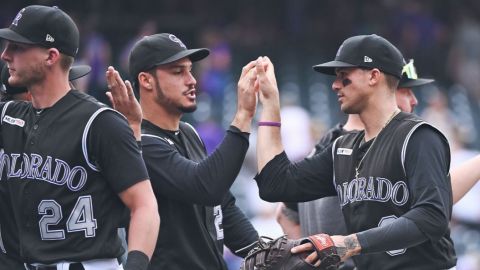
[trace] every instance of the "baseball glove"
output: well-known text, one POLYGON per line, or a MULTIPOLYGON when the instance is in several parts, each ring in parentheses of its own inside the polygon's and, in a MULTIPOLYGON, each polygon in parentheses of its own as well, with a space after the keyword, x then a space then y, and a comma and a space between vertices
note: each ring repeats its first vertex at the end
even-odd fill
POLYGON ((284 236, 274 239, 266 237, 262 237, 256 242, 256 246, 248 253, 241 266, 240 270, 307 270, 311 269, 332 270, 338 269, 340 262, 340 258, 336 251, 334 244, 329 235, 325 234, 319 234, 296 240, 288 239, 284 236), (320 266, 317 267, 304 260, 311 252, 300 253, 294 254, 290 252, 293 247, 309 242, 312 243, 317 253, 319 260, 321 261, 320 266))

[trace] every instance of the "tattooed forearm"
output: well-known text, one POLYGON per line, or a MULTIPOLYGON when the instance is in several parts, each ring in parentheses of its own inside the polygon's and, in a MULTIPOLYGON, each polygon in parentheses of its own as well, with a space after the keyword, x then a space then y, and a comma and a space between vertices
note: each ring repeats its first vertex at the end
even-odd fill
POLYGON ((344 239, 344 243, 346 248, 348 252, 352 252, 354 254, 358 254, 359 252, 360 245, 357 238, 354 236, 348 236, 344 239))
POLYGON ((338 256, 340 256, 341 260, 344 261, 350 257, 360 254, 361 250, 361 246, 355 233, 347 236, 333 236, 331 237, 334 243, 336 250, 338 256))
POLYGON ((347 248, 345 247, 338 247, 337 245, 336 250, 339 257, 340 255, 340 258, 342 258, 346 255, 347 251, 347 248))
POLYGON ((359 247, 359 245, 358 240, 351 236, 347 236, 344 241, 344 243, 347 249, 352 250, 358 247, 359 247))

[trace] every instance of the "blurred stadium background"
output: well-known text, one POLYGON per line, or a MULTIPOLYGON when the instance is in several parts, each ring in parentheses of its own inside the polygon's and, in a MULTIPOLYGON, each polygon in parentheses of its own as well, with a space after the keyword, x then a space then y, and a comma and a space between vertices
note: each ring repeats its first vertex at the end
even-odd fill
MULTIPOLYGON (((128 53, 133 43, 142 36, 160 32, 168 32, 177 35, 189 47, 206 47, 212 50, 211 56, 196 65, 194 73, 198 82, 198 111, 184 118, 196 126, 207 144, 208 150, 212 151, 221 139, 235 112, 236 84, 242 66, 260 55, 269 56, 275 65, 282 98, 283 139, 290 159, 299 159, 307 154, 324 131, 345 118, 339 110, 335 96, 331 89, 332 78, 313 72, 312 65, 332 59, 342 41, 351 35, 376 33, 390 40, 402 51, 406 59, 414 58, 419 76, 436 79, 436 83, 414 90, 420 101, 415 112, 439 127, 449 139, 452 147, 452 166, 478 153, 480 146, 479 134, 480 130, 480 1, 472 0, 414 1, 376 0, 339 1, 333 0, 250 0, 236 1, 206 0, 187 0, 129 1, 125 0, 41 1, 3 0, 0 9, 0 26, 7 27, 20 8, 32 4, 57 5, 71 15, 79 27, 81 35, 81 48, 76 63, 92 65, 92 73, 78 82, 77 87, 105 102, 106 81, 104 77, 107 66, 112 65, 121 70, 126 80, 128 53)), ((480 186, 476 186, 454 209, 451 228, 459 259, 458 270, 480 269, 480 186)), ((252 134, 250 152, 240 175, 232 189, 237 196, 238 202, 257 227, 261 234, 276 236, 281 232, 273 217, 275 205, 260 201, 253 179, 256 170, 254 158, 255 134, 252 134)), ((226 257, 232 269, 238 269, 239 260, 227 252, 226 257)))

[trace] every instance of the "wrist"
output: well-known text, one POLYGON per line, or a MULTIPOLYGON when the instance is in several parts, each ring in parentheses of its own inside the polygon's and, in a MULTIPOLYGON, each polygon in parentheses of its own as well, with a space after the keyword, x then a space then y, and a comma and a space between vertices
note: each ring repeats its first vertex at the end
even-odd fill
POLYGON ((130 126, 132 130, 136 140, 139 141, 141 140, 141 124, 139 123, 133 123, 135 124, 130 124, 130 126))
POLYGON ((335 245, 338 256, 340 256, 341 260, 344 261, 349 258, 356 255, 360 254, 361 250, 361 247, 355 234, 352 234, 347 236, 343 236, 339 235, 331 236, 331 238, 335 245))
POLYGON ((267 98, 261 99, 261 103, 263 107, 275 107, 279 108, 280 106, 280 100, 279 95, 271 95, 267 98))
POLYGON ((238 108, 234 117, 240 121, 251 122, 254 117, 254 112, 249 111, 244 109, 238 108))
POLYGON ((261 122, 281 122, 280 109, 280 107, 278 106, 262 106, 262 107, 259 119, 258 121, 261 122))
POLYGON ((272 111, 263 110, 261 115, 259 118, 258 122, 276 122, 281 123, 281 119, 279 111, 278 112, 272 111))
POLYGON ((348 250, 347 255, 351 255, 349 257, 360 254, 362 249, 360 244, 358 240, 358 238, 356 234, 353 234, 346 236, 344 240, 344 243, 348 250))
POLYGON ((234 126, 243 132, 247 132, 249 133, 251 129, 251 124, 253 117, 253 115, 250 115, 250 113, 238 111, 237 112, 233 120, 231 125, 234 126))

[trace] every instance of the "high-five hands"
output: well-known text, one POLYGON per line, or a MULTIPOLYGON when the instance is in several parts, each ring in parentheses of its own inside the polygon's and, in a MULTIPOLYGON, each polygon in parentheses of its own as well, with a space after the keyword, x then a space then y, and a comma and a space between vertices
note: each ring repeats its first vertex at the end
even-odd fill
POLYGON ((255 83, 255 87, 259 93, 259 98, 261 103, 264 104, 268 102, 277 102, 279 99, 279 92, 275 75, 274 68, 273 64, 268 57, 264 56, 265 57, 259 57, 256 62, 256 69, 257 79, 255 83))

